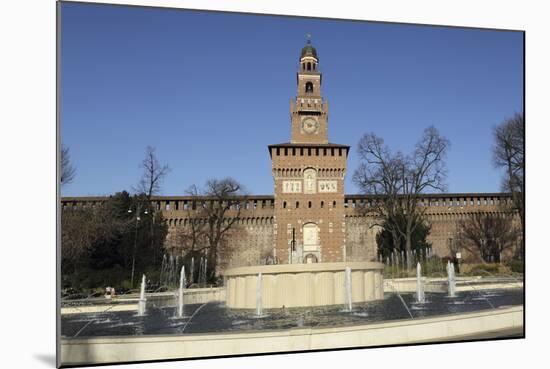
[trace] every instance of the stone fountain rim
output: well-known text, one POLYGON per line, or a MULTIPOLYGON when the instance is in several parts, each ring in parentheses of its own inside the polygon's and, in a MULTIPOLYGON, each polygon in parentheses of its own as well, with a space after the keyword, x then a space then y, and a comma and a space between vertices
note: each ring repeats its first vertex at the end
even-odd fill
POLYGON ((377 262, 332 262, 330 263, 295 264, 288 264, 266 265, 240 267, 228 269, 222 274, 226 277, 249 275, 257 275, 258 273, 267 274, 282 274, 287 273, 291 274, 296 273, 321 272, 345 271, 346 267, 350 267, 352 271, 367 270, 383 270, 385 264, 377 262))

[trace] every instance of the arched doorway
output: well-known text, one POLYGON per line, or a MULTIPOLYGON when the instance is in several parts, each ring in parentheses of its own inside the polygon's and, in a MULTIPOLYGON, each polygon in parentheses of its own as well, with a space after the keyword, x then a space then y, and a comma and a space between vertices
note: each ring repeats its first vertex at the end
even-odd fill
POLYGON ((308 255, 304 259, 305 262, 308 262, 307 257, 309 254, 315 256, 315 262, 317 262, 318 256, 315 254, 318 254, 320 249, 319 228, 316 223, 305 223, 302 230, 303 236, 303 254, 308 255))
POLYGON ((313 263, 317 263, 318 261, 317 256, 316 256, 313 254, 310 253, 305 256, 304 261, 306 264, 313 263))

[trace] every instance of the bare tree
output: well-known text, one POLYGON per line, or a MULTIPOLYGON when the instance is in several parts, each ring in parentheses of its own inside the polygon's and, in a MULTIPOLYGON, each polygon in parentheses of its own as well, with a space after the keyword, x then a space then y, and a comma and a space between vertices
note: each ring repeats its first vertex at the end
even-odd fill
MULTIPOLYGON (((145 156, 140 166, 143 170, 143 173, 138 185, 134 190, 139 193, 145 194, 147 202, 145 205, 151 213, 152 219, 155 219, 155 210, 151 205, 151 198, 160 191, 162 182, 171 169, 168 165, 161 165, 158 160, 155 153, 155 148, 151 146, 147 146, 145 152, 145 156)), ((160 259, 157 256, 156 252, 154 232, 154 223, 151 222, 150 230, 151 234, 151 242, 150 246, 153 251, 154 249, 153 261, 152 261, 155 266, 160 259)))
MULTIPOLYGON (((407 156, 399 152, 392 154, 388 147, 384 145, 383 140, 371 133, 363 136, 359 143, 358 153, 362 162, 354 174, 354 181, 365 194, 377 195, 365 211, 373 213, 384 223, 384 227, 391 232, 394 240, 398 240, 400 234, 405 240, 405 249, 408 257, 412 249, 412 236, 415 230, 423 221, 425 207, 420 205, 421 195, 427 192, 438 191, 445 191, 446 187, 444 182, 446 177, 445 156, 450 144, 448 140, 440 135, 436 128, 428 127, 424 132, 413 153, 407 156), (396 221, 403 218, 404 222, 396 221)), ((407 257, 407 262, 409 269, 411 260, 407 257)))
POLYGON ((193 214, 189 219, 188 225, 182 239, 190 250, 197 252, 204 252, 208 260, 208 279, 213 280, 215 277, 216 269, 221 253, 227 251, 229 235, 238 223, 242 209, 246 206, 247 198, 242 185, 232 178, 207 180, 204 190, 200 190, 197 186, 192 186, 187 192, 196 199, 195 210, 190 210, 193 214))
POLYGON ((247 199, 242 185, 232 178, 225 178, 220 180, 214 179, 207 181, 205 190, 208 197, 213 199, 202 205, 207 219, 206 232, 206 237, 209 243, 208 258, 209 264, 212 266, 210 270, 210 279, 215 278, 215 266, 217 265, 220 246, 226 241, 226 237, 231 229, 238 223, 242 209, 246 206, 247 199))
POLYGON ((372 133, 363 136, 360 140, 358 146, 358 155, 362 161, 353 176, 353 180, 363 193, 371 195, 375 195, 373 199, 367 203, 360 210, 366 215, 373 215, 375 220, 371 226, 376 226, 385 227, 392 235, 394 242, 394 249, 399 249, 399 231, 397 222, 395 222, 399 211, 398 206, 398 199, 401 192, 401 185, 400 176, 404 162, 403 155, 399 152, 394 155, 385 144, 383 140, 372 133))
POLYGON ((202 208, 196 209, 197 202, 201 203, 201 201, 204 195, 196 185, 191 185, 186 192, 186 193, 196 199, 186 207, 186 221, 183 227, 179 227, 175 232, 175 238, 177 247, 184 251, 191 254, 204 252, 208 248, 206 238, 204 212, 202 208))
POLYGON ((159 192, 161 188, 162 181, 171 170, 168 165, 161 165, 158 160, 155 153, 155 148, 151 146, 147 146, 144 158, 140 166, 143 170, 142 176, 136 189, 137 192, 144 193, 150 202, 151 197, 159 192))
POLYGON ((524 180, 525 166, 524 119, 523 114, 516 114, 511 118, 506 120, 494 129, 495 143, 493 149, 493 162, 496 167, 505 169, 505 174, 502 185, 503 190, 510 193, 512 197, 512 205, 515 210, 519 212, 522 230, 524 230, 524 180))
POLYGON ((460 247, 466 250, 474 257, 483 263, 495 261, 500 262, 503 254, 506 250, 513 249, 517 244, 521 233, 513 223, 513 214, 509 213, 496 214, 478 213, 474 213, 469 215, 467 219, 460 221, 458 227, 458 235, 457 239, 460 247))
POLYGON ((60 162, 60 169, 61 175, 60 180, 62 186, 71 183, 74 179, 76 175, 76 168, 72 165, 70 161, 70 157, 69 148, 66 146, 62 145, 61 149, 60 162))
MULTIPOLYGON (((445 160, 446 152, 451 143, 445 138, 441 136, 435 127, 432 126, 425 129, 422 137, 415 147, 414 152, 403 167, 403 172, 401 176, 402 186, 402 198, 400 202, 400 208, 405 220, 404 228, 399 228, 400 233, 405 239, 405 244, 407 255, 410 255, 412 248, 412 235, 418 225, 422 223, 426 207, 420 205, 421 195, 427 192, 437 191, 442 192, 446 191, 446 171, 445 160)), ((407 265, 410 269, 411 260, 407 256, 407 265)))

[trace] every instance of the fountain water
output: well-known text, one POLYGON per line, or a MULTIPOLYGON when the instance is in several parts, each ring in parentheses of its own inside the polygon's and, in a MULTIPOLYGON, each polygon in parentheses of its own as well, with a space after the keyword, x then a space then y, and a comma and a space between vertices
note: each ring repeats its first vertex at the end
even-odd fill
POLYGON ((454 265, 448 261, 447 266, 448 286, 448 296, 453 298, 456 297, 456 283, 455 276, 454 265))
POLYGON ((198 262, 198 265, 197 270, 198 268, 197 275, 197 283, 199 286, 202 285, 202 275, 203 259, 204 258, 200 257, 197 262, 198 262))
POLYGON ((178 318, 182 318, 183 317, 184 307, 184 291, 186 283, 185 278, 185 266, 182 266, 180 276, 180 281, 178 297, 178 318))
POLYGON ((504 283, 508 283, 514 285, 514 283, 519 287, 522 285, 523 281, 517 278, 510 274, 502 276, 498 276, 485 270, 479 270, 478 273, 483 273, 491 277, 500 281, 504 279, 504 283), (514 282, 509 282, 512 281, 514 282))
POLYGON ((138 302, 138 316, 145 316, 146 304, 145 290, 146 284, 146 278, 143 274, 142 279, 141 288, 139 301, 138 302))
POLYGON ((423 284, 421 272, 421 266, 419 262, 417 264, 417 272, 416 293, 416 302, 419 303, 424 303, 425 301, 424 285, 423 284))
POLYGON ((195 269, 194 266, 194 257, 191 258, 190 276, 190 284, 193 284, 194 282, 194 273, 195 269))
POLYGON ((163 258, 161 265, 160 278, 159 282, 161 286, 163 285, 164 277, 165 277, 167 261, 166 254, 165 255, 164 253, 163 258))
POLYGON ((198 307, 189 318, 186 322, 182 329, 181 328, 181 333, 185 333, 184 332, 186 328, 192 320, 197 313, 205 306, 211 302, 207 301, 198 307))
POLYGON ((411 319, 415 319, 414 318, 409 308, 405 302, 402 296, 398 290, 391 284, 387 285, 392 289, 399 299, 409 315, 411 319))
POLYGON ((180 259, 179 255, 175 257, 171 255, 168 257, 164 255, 161 267, 160 278, 160 286, 170 287, 177 286, 177 271, 181 269, 179 267, 180 263, 180 259))
POLYGON ((174 259, 172 255, 170 255, 167 267, 166 279, 164 284, 167 286, 170 286, 174 276, 174 268, 173 263, 174 265, 174 259))
POLYGON ((262 315, 262 275, 261 271, 258 275, 256 290, 256 313, 257 317, 261 317, 262 315))
POLYGON ((206 285, 207 281, 207 259, 205 256, 204 260, 203 275, 203 284, 206 285))
POLYGON ((206 286, 207 278, 207 258, 205 257, 201 257, 199 261, 198 280, 198 284, 202 287, 206 286))
POLYGON ((346 266, 345 271, 344 287, 345 294, 344 307, 345 311, 351 312, 352 310, 352 297, 351 276, 351 268, 346 266))

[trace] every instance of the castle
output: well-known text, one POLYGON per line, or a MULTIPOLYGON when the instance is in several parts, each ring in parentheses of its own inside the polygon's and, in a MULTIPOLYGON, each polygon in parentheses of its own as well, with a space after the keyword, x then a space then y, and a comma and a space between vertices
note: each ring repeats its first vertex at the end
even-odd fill
MULTIPOLYGON (((372 216, 367 216, 359 210, 373 200, 367 195, 346 195, 344 189, 347 158, 351 146, 329 143, 328 132, 328 103, 321 94, 322 74, 319 69, 319 56, 309 40, 307 44, 301 51, 297 76, 297 95, 291 102, 291 133, 289 142, 269 145, 275 190, 273 195, 249 196, 243 200, 235 230, 226 241, 231 251, 229 255, 224 255, 220 268, 263 264, 267 262, 288 263, 304 263, 377 260, 376 235, 380 230, 372 216)), ((510 195, 499 193, 448 193, 425 195, 419 202, 425 209, 426 220, 431 224, 431 232, 428 238, 434 253, 440 256, 448 256, 455 249, 458 222, 474 212, 501 214, 506 212, 502 206, 511 202, 510 195)), ((152 200, 157 210, 161 211, 169 227, 169 234, 165 245, 170 252, 177 253, 179 247, 174 236, 178 228, 189 226, 189 215, 197 206, 199 199, 189 196, 155 196, 152 200)), ((64 197, 62 201, 62 207, 95 206, 103 201, 104 197, 64 197)))

